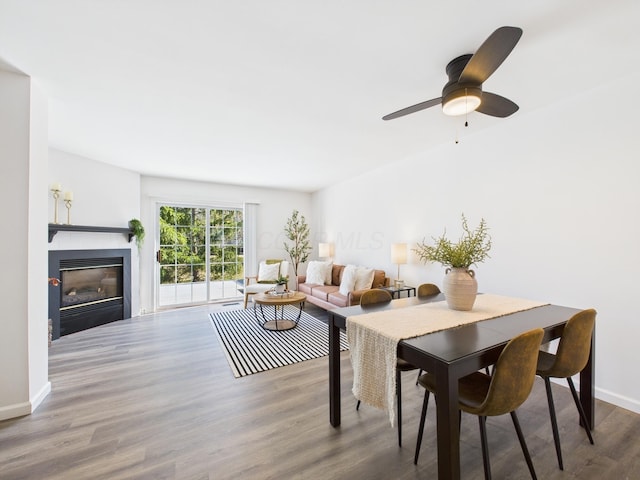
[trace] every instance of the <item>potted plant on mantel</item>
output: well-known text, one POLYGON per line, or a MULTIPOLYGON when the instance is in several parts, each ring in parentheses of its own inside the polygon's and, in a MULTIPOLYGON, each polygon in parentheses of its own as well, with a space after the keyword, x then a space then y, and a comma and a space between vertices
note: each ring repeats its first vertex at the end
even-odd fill
POLYGON ((469 229, 466 217, 462 213, 462 222, 463 234, 457 243, 452 242, 443 234, 440 238, 432 237, 436 245, 429 245, 424 242, 418 244, 414 251, 423 262, 437 262, 447 267, 443 284, 443 293, 450 309, 467 311, 472 309, 477 293, 477 282, 474 271, 470 269, 471 265, 481 263, 489 257, 488 253, 492 246, 491 240, 485 220, 481 219, 480 223, 476 229, 472 231, 469 229))
POLYGON ((139 250, 140 250, 143 244, 145 235, 145 230, 140 220, 134 218, 129 221, 129 226, 131 233, 135 236, 136 240, 136 244, 139 250))

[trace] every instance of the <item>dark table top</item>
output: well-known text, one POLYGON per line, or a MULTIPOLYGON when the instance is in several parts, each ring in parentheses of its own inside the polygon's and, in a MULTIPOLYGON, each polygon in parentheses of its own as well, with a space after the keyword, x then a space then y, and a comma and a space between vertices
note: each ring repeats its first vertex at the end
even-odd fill
MULTIPOLYGON (((400 341, 398 352, 401 358, 411 361, 407 356, 413 357, 408 351, 418 351, 422 354, 427 353, 429 357, 449 364, 469 355, 491 350, 506 343, 512 338, 525 331, 537 328, 545 328, 545 342, 558 337, 558 330, 562 330, 567 319, 581 310, 568 307, 552 305, 545 305, 495 318, 485 320, 400 341)), ((417 297, 402 298, 386 303, 363 306, 359 305, 337 309, 331 312, 337 324, 344 329, 346 325, 346 317, 367 313, 399 309, 428 302, 444 301, 444 296, 440 294, 434 296, 421 298, 417 297)))

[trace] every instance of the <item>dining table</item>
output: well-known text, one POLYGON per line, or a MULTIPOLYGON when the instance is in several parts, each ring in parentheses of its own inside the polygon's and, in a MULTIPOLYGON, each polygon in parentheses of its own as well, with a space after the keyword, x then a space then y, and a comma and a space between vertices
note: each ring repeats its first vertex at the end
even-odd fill
MULTIPOLYGON (((460 453, 458 415, 458 381, 461 377, 494 364, 508 341, 523 332, 537 328, 544 329, 543 343, 549 342, 560 337, 567 321, 582 309, 550 304, 546 304, 530 309, 500 316, 399 341, 397 347, 397 357, 433 374, 437 385, 436 398, 438 480, 458 480, 460 476, 460 453)), ((347 319, 375 312, 387 311, 391 312, 430 302, 445 302, 443 293, 431 296, 402 298, 375 305, 343 307, 328 311, 329 335, 329 366, 330 422, 334 428, 341 424, 340 349, 340 331, 346 329, 347 319)), ((594 386, 595 378, 594 360, 595 331, 592 335, 590 354, 586 366, 580 373, 580 401, 585 411, 589 429, 593 429, 595 410, 594 386)))

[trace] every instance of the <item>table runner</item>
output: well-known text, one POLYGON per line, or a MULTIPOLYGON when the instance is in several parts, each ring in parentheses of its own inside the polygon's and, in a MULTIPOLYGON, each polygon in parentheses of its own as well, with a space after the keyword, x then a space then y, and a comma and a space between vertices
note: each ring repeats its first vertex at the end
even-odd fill
POLYGON ((381 311, 353 316, 346 319, 347 333, 354 376, 352 391, 356 398, 365 403, 387 411, 392 427, 395 423, 397 344, 401 340, 406 339, 530 309, 549 304, 541 302, 524 299, 487 294, 478 295, 471 311, 458 311, 449 309, 445 301, 426 303, 406 308, 381 311))

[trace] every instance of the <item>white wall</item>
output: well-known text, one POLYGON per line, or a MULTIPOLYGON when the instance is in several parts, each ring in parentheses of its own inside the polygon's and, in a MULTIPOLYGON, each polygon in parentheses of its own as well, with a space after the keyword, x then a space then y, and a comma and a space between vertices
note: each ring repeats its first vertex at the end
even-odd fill
MULTIPOLYGON (((140 218, 140 174, 69 153, 51 149, 49 155, 48 184, 61 183, 63 191, 72 191, 74 197, 71 209, 71 224, 127 228, 130 218, 140 218)), ((131 248, 132 283, 131 302, 132 316, 136 316, 140 308, 140 290, 138 252, 135 241, 129 243, 126 235, 111 233, 74 232, 58 232, 49 245, 49 250, 121 249, 131 248)), ((67 223, 67 211, 61 198, 58 202, 59 215, 59 223, 67 223)), ((48 222, 54 223, 54 199, 49 193, 48 222)))
POLYGON ((3 306, 2 333, 0 341, 0 420, 31 413, 49 392, 47 354, 47 301, 46 226, 44 222, 46 199, 46 181, 42 172, 46 172, 47 116, 47 103, 28 77, 12 69, 4 70, 8 66, 0 61, 0 154, 4 168, 0 181, 0 189, 6 199, 3 217, 5 228, 0 240, 0 248, 5 254, 3 261, 3 274, 0 278, 0 301, 3 306))
MULTIPOLYGON (((640 262, 640 216, 639 161, 640 137, 636 131, 639 99, 630 95, 640 80, 639 73, 542 110, 517 113, 512 119, 496 120, 493 128, 473 133, 473 121, 459 144, 451 143, 318 192, 313 197, 314 228, 325 233, 327 239, 335 243, 335 259, 342 263, 358 263, 383 268, 395 278, 396 266, 390 263, 389 244, 396 242, 417 242, 447 232, 455 238, 460 234, 460 215, 464 212, 473 228, 484 216, 493 236, 492 258, 476 268, 480 291, 531 298, 579 308, 594 307, 598 312, 596 332, 596 395, 602 399, 640 413, 640 383, 633 381, 640 356, 636 341, 640 336, 640 323, 635 302, 640 262), (384 192, 384 198, 376 198, 375 192, 384 192)), ((443 267, 434 264, 422 265, 412 253, 409 264, 401 267, 401 275, 409 285, 429 282, 442 285, 443 267)))
POLYGON ((165 203, 176 203, 188 205, 226 205, 240 207, 245 203, 257 203, 257 258, 287 258, 283 243, 285 239, 283 230, 287 219, 295 209, 308 218, 311 206, 311 195, 304 193, 278 190, 274 189, 248 187, 143 176, 141 180, 141 219, 148 233, 142 250, 141 267, 141 299, 143 311, 150 312, 155 308, 155 291, 154 286, 156 270, 155 255, 157 248, 158 229, 157 218, 157 205, 165 203))
POLYGON ((29 175, 29 208, 28 212, 29 230, 28 280, 29 290, 28 312, 29 332, 29 363, 30 367, 29 386, 32 411, 36 408, 49 392, 51 388, 48 378, 48 307, 47 288, 43 288, 43 272, 47 272, 48 258, 46 249, 47 223, 45 206, 47 201, 47 179, 46 168, 48 160, 48 102, 46 97, 39 89, 36 83, 32 81, 30 110, 29 175))

